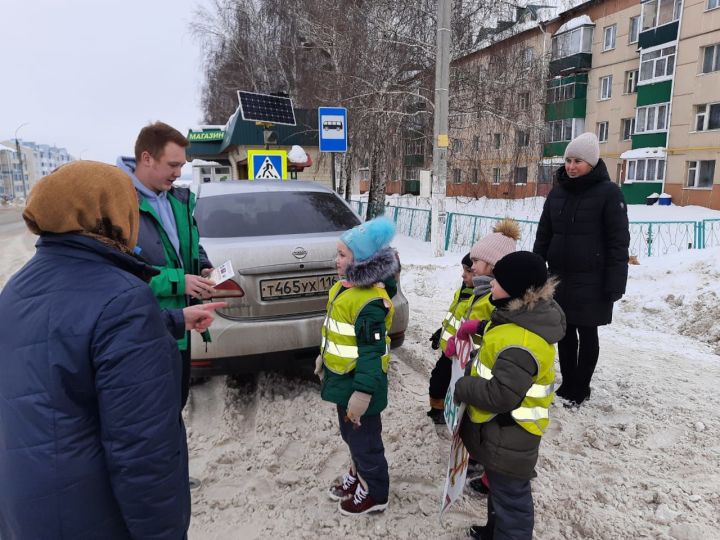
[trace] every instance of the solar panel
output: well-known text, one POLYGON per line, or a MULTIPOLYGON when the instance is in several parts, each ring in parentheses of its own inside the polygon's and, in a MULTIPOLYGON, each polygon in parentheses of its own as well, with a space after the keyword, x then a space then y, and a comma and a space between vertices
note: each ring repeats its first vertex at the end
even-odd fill
POLYGON ((286 97, 262 94, 242 91, 238 91, 241 112, 243 120, 261 122, 266 122, 275 124, 296 125, 295 117, 291 99, 286 97))

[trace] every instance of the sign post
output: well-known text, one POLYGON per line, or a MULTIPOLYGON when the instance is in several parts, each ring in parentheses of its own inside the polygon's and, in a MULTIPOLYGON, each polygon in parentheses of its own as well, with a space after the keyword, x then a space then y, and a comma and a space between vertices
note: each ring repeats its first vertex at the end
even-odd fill
POLYGON ((336 192, 335 165, 335 152, 341 152, 342 153, 347 152, 347 109, 340 107, 319 107, 318 112, 319 152, 329 152, 331 159, 331 166, 332 188, 336 192))

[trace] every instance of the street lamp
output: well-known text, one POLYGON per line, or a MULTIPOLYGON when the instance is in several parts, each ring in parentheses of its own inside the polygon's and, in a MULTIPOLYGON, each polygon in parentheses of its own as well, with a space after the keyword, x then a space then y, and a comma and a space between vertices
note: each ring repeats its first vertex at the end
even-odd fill
MULTIPOLYGON (((26 186, 24 169, 23 164, 22 155, 17 134, 20 129, 30 123, 26 122, 19 126, 15 131, 15 137, 16 151, 17 151, 20 168, 20 172, 23 188, 23 195, 26 200, 27 198, 27 190, 26 186)), ((13 187, 13 193, 14 191, 14 185, 13 187)))

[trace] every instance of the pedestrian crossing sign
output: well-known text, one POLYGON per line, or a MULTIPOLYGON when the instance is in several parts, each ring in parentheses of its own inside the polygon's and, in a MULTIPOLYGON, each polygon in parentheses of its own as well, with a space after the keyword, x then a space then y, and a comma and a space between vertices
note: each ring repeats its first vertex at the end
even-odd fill
POLYGON ((275 180, 288 180, 287 156, 287 152, 283 150, 248 150, 247 156, 248 164, 248 175, 250 180, 260 179, 275 180))

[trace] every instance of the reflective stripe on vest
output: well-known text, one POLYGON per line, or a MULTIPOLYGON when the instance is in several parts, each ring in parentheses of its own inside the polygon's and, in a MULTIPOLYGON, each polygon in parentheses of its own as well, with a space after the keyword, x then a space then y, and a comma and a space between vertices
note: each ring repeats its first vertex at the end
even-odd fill
POLYGON ((444 350, 447 342, 450 338, 455 335, 462 321, 462 317, 467 310, 472 295, 461 298, 462 293, 469 294, 473 289, 462 287, 455 292, 453 300, 443 321, 442 326, 442 330, 440 341, 440 349, 444 350))
MULTIPOLYGON (((541 436, 549 423, 549 408, 553 398, 555 374, 554 369, 555 347, 536 334, 514 324, 504 324, 497 326, 491 326, 486 330, 483 340, 483 346, 471 369, 471 374, 490 381, 493 377, 492 370, 497 359, 506 349, 519 348, 531 354, 537 365, 537 373, 533 378, 533 383, 521 402, 520 406, 511 412, 512 417, 522 427, 532 434, 541 436)), ((468 404, 468 414, 472 422, 481 423, 490 421, 496 414, 468 404)))
POLYGON ((362 309, 371 302, 377 300, 383 300, 389 308, 385 318, 385 353, 381 358, 382 369, 387 374, 390 358, 390 338, 388 334, 394 313, 394 307, 385 289, 380 287, 371 287, 367 288, 353 287, 347 288, 341 295, 342 282, 337 281, 330 290, 326 315, 322 329, 321 353, 326 367, 331 371, 338 374, 345 374, 355 370, 359 353, 357 343, 357 337, 355 331, 355 323, 362 309))

